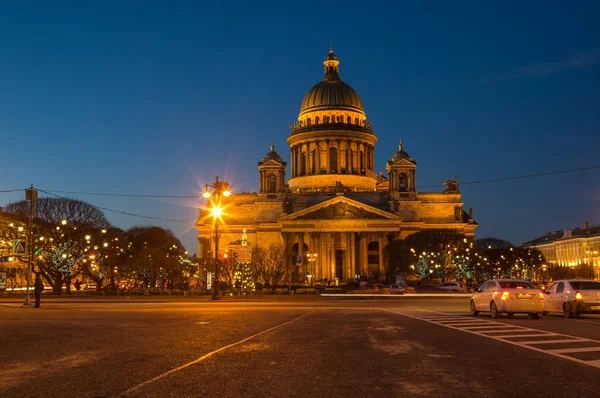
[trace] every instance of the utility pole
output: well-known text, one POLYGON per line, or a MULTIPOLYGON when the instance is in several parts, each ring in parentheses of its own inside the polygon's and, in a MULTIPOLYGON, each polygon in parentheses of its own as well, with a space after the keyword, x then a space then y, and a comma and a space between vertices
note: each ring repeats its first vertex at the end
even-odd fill
POLYGON ((34 208, 34 203, 37 198, 37 192, 33 188, 33 184, 31 184, 31 188, 26 190, 26 200, 30 201, 29 228, 29 238, 28 263, 26 279, 26 291, 23 306, 30 306, 30 300, 29 292, 31 284, 31 273, 33 268, 34 250, 34 235, 33 230, 34 208))

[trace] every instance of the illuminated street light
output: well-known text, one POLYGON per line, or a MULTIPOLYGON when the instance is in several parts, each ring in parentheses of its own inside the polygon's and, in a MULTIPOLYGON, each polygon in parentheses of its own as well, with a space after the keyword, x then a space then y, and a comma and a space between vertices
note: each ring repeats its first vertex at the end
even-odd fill
POLYGON ((222 298, 220 289, 219 276, 219 240, 218 227, 223 211, 221 204, 221 197, 229 197, 231 194, 230 187, 228 183, 224 181, 219 181, 219 177, 217 175, 215 182, 210 185, 206 184, 202 195, 207 200, 214 196, 214 201, 211 202, 210 212, 214 220, 215 232, 215 250, 214 254, 215 270, 214 276, 215 281, 214 283, 212 300, 219 300, 222 298), (212 188, 212 192, 211 194, 210 188, 212 188))

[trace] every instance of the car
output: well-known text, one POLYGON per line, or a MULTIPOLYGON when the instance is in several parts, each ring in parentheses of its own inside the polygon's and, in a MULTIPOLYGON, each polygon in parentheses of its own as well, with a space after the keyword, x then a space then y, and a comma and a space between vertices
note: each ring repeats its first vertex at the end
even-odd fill
POLYGON ((462 286, 460 282, 445 282, 438 285, 437 284, 437 289, 453 291, 461 291, 463 290, 462 286))
POLYGON ((377 284, 368 284, 366 285, 360 286, 359 288, 352 291, 350 292, 353 294, 376 294, 380 293, 381 285, 377 284))
POLYGON ((390 294, 403 294, 408 293, 408 287, 404 285, 400 284, 391 284, 387 285, 383 285, 381 288, 383 289, 385 288, 389 289, 390 294))
POLYGON ((517 313, 524 313, 530 315, 532 319, 538 319, 544 310, 544 293, 538 291, 532 283, 524 280, 510 279, 487 280, 473 294, 470 300, 470 311, 473 316, 477 316, 481 312, 490 312, 493 318, 497 318, 504 312, 510 317, 517 313))
POLYGON ((545 294, 544 309, 546 313, 561 313, 567 318, 578 317, 583 313, 600 314, 600 281, 586 280, 560 280, 555 282, 545 290, 545 294))

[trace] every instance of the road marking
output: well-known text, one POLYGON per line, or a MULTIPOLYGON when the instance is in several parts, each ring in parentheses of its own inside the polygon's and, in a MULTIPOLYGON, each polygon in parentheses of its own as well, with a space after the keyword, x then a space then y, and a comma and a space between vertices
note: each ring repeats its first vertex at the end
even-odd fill
POLYGON ((558 349, 548 350, 556 353, 570 353, 587 352, 591 352, 600 351, 600 347, 588 347, 584 348, 576 348, 558 349))
POLYGON ((496 336, 503 339, 509 338, 526 337, 534 337, 551 336, 555 336, 558 334, 552 333, 536 333, 534 334, 518 334, 506 335, 496 336))
MULTIPOLYGON (((571 357, 560 351, 536 347, 536 345, 545 344, 560 344, 579 343, 583 342, 590 343, 597 343, 599 346, 589 351, 600 351, 600 340, 587 339, 574 336, 559 334, 553 334, 565 339, 545 340, 530 340, 521 342, 517 342, 505 339, 502 335, 492 335, 489 333, 495 333, 520 332, 531 331, 541 333, 551 333, 544 330, 521 327, 516 327, 498 322, 492 322, 500 327, 505 326, 514 330, 495 330, 491 331, 473 330, 473 328, 489 328, 494 325, 484 326, 465 326, 443 323, 423 317, 384 308, 380 308, 380 310, 407 317, 463 332, 480 336, 494 340, 546 354, 600 369, 600 360, 584 360, 571 357)), ((442 316, 448 314, 438 313, 442 316)), ((427 312, 433 312, 428 309, 427 312)), ((586 351, 577 351, 581 353, 586 351)))
POLYGON ((524 345, 541 344, 559 344, 564 343, 583 342, 587 342, 592 340, 575 338, 571 338, 570 339, 566 339, 544 340, 539 340, 525 341, 517 342, 524 345))
POLYGON ((236 342, 230 344, 208 353, 192 361, 180 366, 163 373, 153 378, 143 382, 119 394, 118 396, 127 396, 145 386, 181 370, 198 363, 220 352, 264 334, 292 323, 314 312, 315 311, 311 311, 291 320, 270 328, 257 333, 236 342))
POLYGON ((482 333, 493 332, 502 331, 500 332, 505 332, 508 330, 497 330, 500 329, 509 329, 517 331, 524 330, 525 328, 520 327, 516 327, 509 325, 495 325, 491 324, 493 325, 479 326, 467 326, 463 328, 468 330, 475 329, 491 329, 493 330, 485 331, 481 331, 482 333))

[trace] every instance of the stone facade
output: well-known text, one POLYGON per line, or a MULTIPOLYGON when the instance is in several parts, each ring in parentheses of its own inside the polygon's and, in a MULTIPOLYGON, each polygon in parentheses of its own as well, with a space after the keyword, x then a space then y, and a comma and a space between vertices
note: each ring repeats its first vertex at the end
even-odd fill
MULTIPOLYGON (((267 246, 273 243, 283 243, 290 257, 290 275, 304 276, 309 275, 317 281, 338 279, 343 282, 358 275, 384 274, 383 250, 389 239, 402 238, 424 229, 445 229, 454 230, 467 236, 473 236, 477 223, 465 212, 456 180, 446 181, 447 188, 444 192, 423 193, 416 190, 416 161, 406 153, 401 142, 398 150, 386 164, 387 178, 382 171, 375 173, 374 150, 377 139, 356 92, 339 78, 339 62, 331 50, 325 61, 325 77, 306 94, 298 119, 287 141, 290 146, 291 178, 286 185, 284 181, 287 164, 271 145, 270 151, 258 164, 260 183, 260 192, 235 194, 223 199, 223 225, 219 225, 219 249, 223 250, 239 241, 245 230, 249 246, 267 246), (307 261, 308 255, 317 261, 307 261)), ((197 224, 200 257, 214 257, 214 222, 207 203, 207 209, 201 210, 197 224)))

